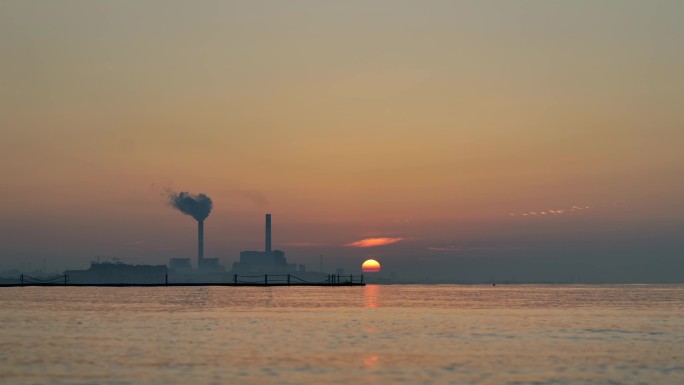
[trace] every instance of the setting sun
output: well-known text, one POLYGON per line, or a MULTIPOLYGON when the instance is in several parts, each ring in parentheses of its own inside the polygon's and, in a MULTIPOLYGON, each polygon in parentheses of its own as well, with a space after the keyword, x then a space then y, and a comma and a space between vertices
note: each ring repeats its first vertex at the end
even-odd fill
POLYGON ((375 273, 380 271, 381 270, 381 266, 379 262, 373 259, 370 259, 365 261, 362 265, 362 271, 365 273, 375 273))

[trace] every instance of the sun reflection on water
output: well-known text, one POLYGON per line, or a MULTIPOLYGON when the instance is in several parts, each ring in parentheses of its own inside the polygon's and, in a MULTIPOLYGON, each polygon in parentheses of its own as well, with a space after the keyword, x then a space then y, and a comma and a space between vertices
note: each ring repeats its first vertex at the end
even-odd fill
POLYGON ((366 285, 364 288, 364 307, 369 308, 379 308, 378 296, 380 288, 379 285, 366 285))
POLYGON ((379 358, 379 356, 375 355, 368 355, 364 360, 364 368, 369 369, 375 368, 377 365, 379 358))

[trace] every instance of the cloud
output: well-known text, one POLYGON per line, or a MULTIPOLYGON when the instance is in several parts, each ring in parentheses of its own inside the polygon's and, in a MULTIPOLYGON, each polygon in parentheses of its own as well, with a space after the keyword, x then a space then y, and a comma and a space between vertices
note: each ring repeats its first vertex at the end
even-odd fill
POLYGON ((288 242, 284 243, 285 246, 298 247, 315 247, 324 246, 328 245, 326 243, 308 242, 288 242))
POLYGON ((384 237, 380 238, 368 238, 349 243, 344 246, 351 247, 355 247, 364 248, 382 246, 396 243, 401 241, 405 238, 400 237, 394 238, 389 238, 384 237))
POLYGON ((458 246, 449 246, 439 247, 435 246, 433 247, 429 247, 426 249, 433 251, 462 251, 463 249, 462 247, 458 246))
POLYGON ((441 252, 470 252, 487 251, 510 250, 516 250, 522 248, 518 245, 514 245, 500 242, 495 240, 493 241, 451 241, 427 247, 427 250, 441 252))
POLYGON ((609 204, 597 205, 572 205, 564 208, 556 209, 548 209, 540 211, 515 212, 511 212, 507 215, 512 216, 554 216, 567 214, 592 209, 599 207, 610 207, 619 206, 625 203, 625 201, 621 201, 621 202, 609 204))

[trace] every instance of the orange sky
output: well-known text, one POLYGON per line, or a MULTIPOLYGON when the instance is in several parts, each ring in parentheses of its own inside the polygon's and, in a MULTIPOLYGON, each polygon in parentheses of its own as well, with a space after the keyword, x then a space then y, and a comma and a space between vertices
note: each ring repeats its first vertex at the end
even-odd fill
MULTIPOLYGON (((261 222, 266 211, 274 214, 274 244, 310 264, 324 251, 337 264, 350 268, 372 254, 344 245, 367 238, 404 238, 380 251, 407 263, 428 253, 462 255, 464 242, 482 249, 536 238, 538 221, 551 221, 556 232, 537 241, 559 248, 566 239, 582 238, 583 227, 621 237, 655 228, 670 229, 682 220, 684 113, 679 103, 684 96, 681 2, 577 2, 329 2, 79 2, 58 3, 3 1, 0 7, 0 48, 3 52, 0 100, 0 269, 47 257, 55 260, 55 267, 84 265, 97 254, 161 263, 170 258, 193 253, 193 223, 165 205, 164 188, 209 194, 216 208, 207 221, 207 253, 230 263, 240 250, 261 247, 261 222), (564 210, 551 218, 521 214, 564 210)), ((678 244, 661 251, 666 254, 681 250, 678 244)), ((677 238, 666 230, 659 235, 677 238)))

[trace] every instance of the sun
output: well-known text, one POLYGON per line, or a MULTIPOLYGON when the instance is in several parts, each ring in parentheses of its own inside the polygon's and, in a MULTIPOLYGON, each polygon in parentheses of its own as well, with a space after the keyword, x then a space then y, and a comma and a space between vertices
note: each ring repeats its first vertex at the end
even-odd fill
POLYGON ((375 273, 380 271, 381 270, 381 266, 379 262, 373 259, 367 259, 362 265, 362 271, 365 273, 375 273))

